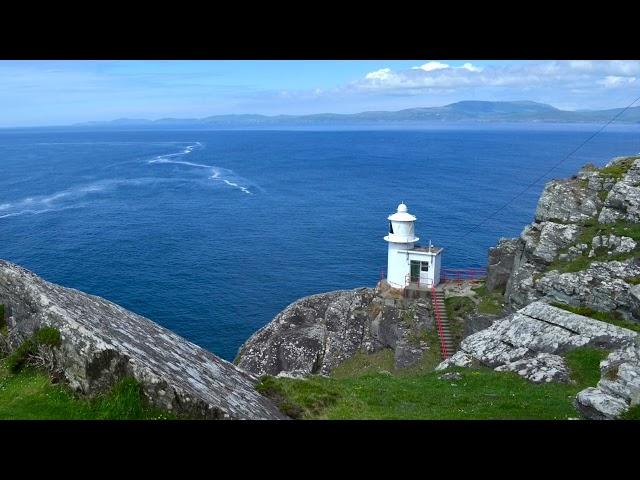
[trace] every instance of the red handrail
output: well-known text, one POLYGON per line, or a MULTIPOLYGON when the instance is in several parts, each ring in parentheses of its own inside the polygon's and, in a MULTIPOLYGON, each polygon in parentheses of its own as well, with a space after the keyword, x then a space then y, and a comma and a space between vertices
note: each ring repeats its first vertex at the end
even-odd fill
POLYGON ((482 268, 462 268, 458 269, 452 268, 446 268, 441 270, 440 278, 441 282, 445 282, 453 280, 458 282, 460 284, 465 280, 477 281, 486 278, 486 269, 482 268))
POLYGON ((438 300, 436 294, 436 290, 434 285, 432 285, 431 292, 435 315, 438 333, 440 338, 441 350, 442 357, 446 360, 449 356, 447 350, 442 326, 442 322, 438 307, 438 300))

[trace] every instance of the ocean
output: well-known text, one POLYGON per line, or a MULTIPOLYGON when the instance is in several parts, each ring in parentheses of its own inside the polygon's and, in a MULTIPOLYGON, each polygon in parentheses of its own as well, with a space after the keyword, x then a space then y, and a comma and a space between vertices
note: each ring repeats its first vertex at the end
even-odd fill
MULTIPOLYGON (((413 129, 249 131, 99 131, 72 129, 0 129, 0 257, 28 268, 47 280, 106 298, 151 319, 227 360, 233 360, 240 345, 286 306, 302 296, 334 290, 375 285, 386 266, 388 217, 402 201, 417 218, 416 231, 422 242, 444 247, 443 268, 485 267, 488 249, 501 237, 517 236, 532 217, 545 180, 538 182, 492 218, 486 218, 583 143, 599 127, 584 125, 488 125, 413 129)), ((607 128, 545 178, 569 177, 588 161, 600 166, 616 156, 640 153, 640 126, 617 127, 607 128)))

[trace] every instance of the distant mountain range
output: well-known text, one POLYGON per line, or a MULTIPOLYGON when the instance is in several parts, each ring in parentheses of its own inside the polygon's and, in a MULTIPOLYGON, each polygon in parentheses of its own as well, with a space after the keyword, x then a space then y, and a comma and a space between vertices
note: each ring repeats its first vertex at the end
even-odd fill
MULTIPOLYGON (((390 125, 397 124, 402 125, 465 122, 533 122, 556 123, 602 123, 610 120, 624 109, 566 111, 558 109, 550 105, 531 101, 496 102, 492 101, 463 101, 440 107, 411 108, 398 111, 371 111, 353 114, 335 114, 331 113, 304 115, 285 115, 269 116, 254 114, 219 115, 196 119, 187 119, 167 118, 156 120, 122 118, 111 121, 96 121, 79 123, 73 126, 86 127, 202 128, 211 129, 326 126, 390 125)), ((640 124, 640 107, 629 108, 615 123, 640 124)))

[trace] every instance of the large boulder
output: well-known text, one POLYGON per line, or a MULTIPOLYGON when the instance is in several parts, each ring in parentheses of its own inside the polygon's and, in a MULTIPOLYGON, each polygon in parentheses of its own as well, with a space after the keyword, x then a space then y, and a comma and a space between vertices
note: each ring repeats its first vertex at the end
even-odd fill
POLYGON ((304 297, 288 306, 269 323, 249 338, 241 347, 235 361, 240 367, 257 375, 271 375, 294 374, 300 376, 312 374, 328 374, 344 361, 359 352, 372 353, 385 348, 394 349, 395 368, 406 368, 416 364, 428 348, 437 348, 420 339, 421 333, 434 328, 430 304, 419 300, 411 302, 406 308, 387 304, 373 289, 362 288, 353 290, 343 290, 304 297))
POLYGON ((564 381, 568 379, 566 367, 560 355, 579 347, 588 346, 612 349, 630 345, 637 336, 636 332, 572 313, 538 301, 494 323, 488 328, 466 338, 462 341, 459 352, 439 365, 438 369, 477 363, 502 371, 514 371, 526 378, 537 382, 564 381))
POLYGON ((48 326, 58 329, 61 335, 61 346, 55 349, 55 361, 71 388, 88 396, 103 392, 124 376, 133 376, 141 383, 144 393, 151 403, 161 408, 202 418, 231 419, 281 419, 286 418, 271 401, 256 392, 257 377, 218 357, 151 321, 102 298, 53 284, 16 265, 0 260, 0 303, 4 304, 12 347, 16 348, 21 341, 31 336, 39 327, 48 326))

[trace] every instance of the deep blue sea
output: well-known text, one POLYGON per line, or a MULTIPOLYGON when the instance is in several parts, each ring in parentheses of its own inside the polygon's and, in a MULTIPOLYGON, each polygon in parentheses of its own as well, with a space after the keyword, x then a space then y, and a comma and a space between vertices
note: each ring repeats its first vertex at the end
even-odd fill
MULTIPOLYGON (((402 200, 417 217, 416 231, 422 242, 444 246, 443 267, 485 267, 488 249, 502 236, 516 236, 531 219, 544 182, 538 183, 497 215, 472 231, 468 230, 521 191, 530 182, 574 150, 596 130, 597 126, 519 126, 449 127, 418 130, 320 131, 79 131, 56 129, 0 130, 0 257, 24 266, 48 280, 106 298, 155 321, 230 361, 241 344, 288 304, 302 296, 333 290, 375 285, 386 262, 388 217, 402 200)), ((611 157, 640 152, 640 127, 607 128, 548 177, 566 177, 588 161, 603 166, 611 157)))

